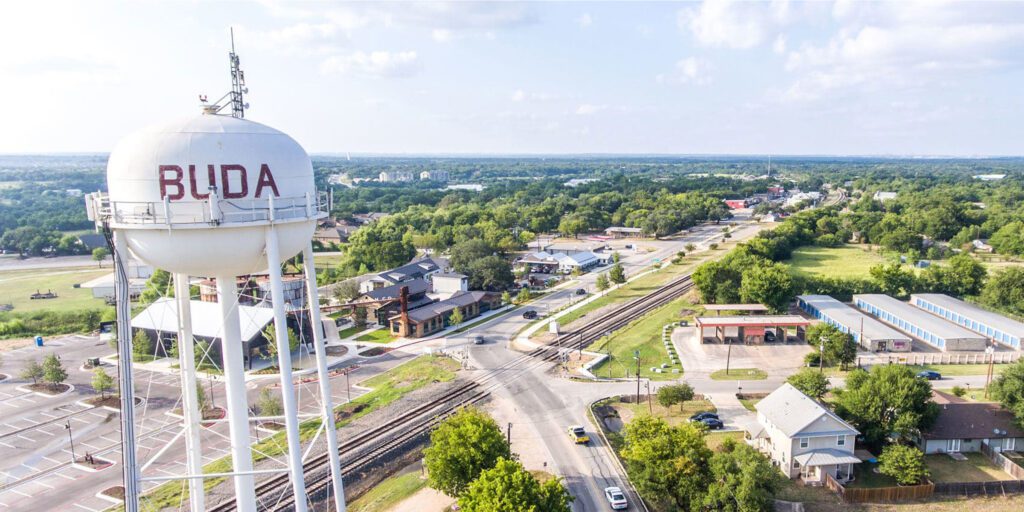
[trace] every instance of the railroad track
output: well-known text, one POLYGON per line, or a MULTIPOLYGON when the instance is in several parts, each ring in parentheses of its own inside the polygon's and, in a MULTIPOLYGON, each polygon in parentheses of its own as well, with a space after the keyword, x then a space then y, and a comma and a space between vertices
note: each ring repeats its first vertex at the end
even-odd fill
POLYGON ((690 274, 673 281, 652 293, 629 302, 613 314, 591 323, 580 329, 561 334, 558 342, 534 349, 529 354, 547 361, 557 360, 562 349, 581 350, 610 333, 622 328, 634 320, 664 305, 681 296, 694 287, 690 274))
MULTIPOLYGON (((347 439, 339 447, 342 457, 342 474, 347 477, 372 464, 392 450, 428 433, 434 426, 460 408, 483 400, 495 389, 546 363, 557 359, 562 348, 578 349, 584 348, 608 333, 623 327, 633 320, 678 298, 694 286, 688 274, 647 295, 629 302, 614 314, 562 336, 571 343, 556 346, 549 344, 522 355, 472 381, 458 386, 439 397, 409 410, 379 429, 368 430, 347 439)), ((256 495, 265 500, 273 496, 279 497, 274 504, 260 503, 260 509, 270 511, 294 510, 294 499, 287 473, 281 473, 257 483, 256 495)), ((322 453, 303 462, 307 494, 312 495, 328 492, 331 485, 328 453, 322 453)), ((224 512, 235 510, 234 498, 230 498, 207 509, 216 512, 224 512)))

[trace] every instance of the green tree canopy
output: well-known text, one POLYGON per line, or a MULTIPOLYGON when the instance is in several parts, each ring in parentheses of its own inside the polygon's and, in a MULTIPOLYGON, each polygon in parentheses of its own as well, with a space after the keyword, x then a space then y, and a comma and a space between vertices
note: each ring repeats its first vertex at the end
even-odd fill
POLYGON ((601 292, 607 290, 610 286, 610 282, 608 277, 606 273, 600 273, 596 278, 595 285, 596 289, 601 292))
POLYGON ((894 478, 901 485, 913 485, 920 484, 930 475, 925 463, 923 453, 915 447, 904 445, 891 445, 885 447, 878 459, 879 465, 878 469, 880 473, 894 478))
POLYGON ((266 387, 260 390, 257 400, 257 408, 260 416, 278 416, 282 415, 284 411, 281 397, 270 390, 271 389, 266 387))
POLYGON ((28 379, 32 380, 33 384, 37 384, 39 380, 43 378, 44 374, 43 367, 34 359, 28 361, 23 368, 19 375, 23 379, 28 379))
POLYGON ((828 391, 828 379, 820 371, 809 368, 805 368, 800 371, 788 377, 787 382, 806 395, 819 401, 828 391))
POLYGON ((106 399, 106 392, 110 391, 114 386, 114 382, 111 376, 107 374, 105 370, 101 367, 96 367, 91 382, 93 389, 101 394, 101 399, 106 399))
POLYGON ((620 284, 625 283, 627 279, 625 273, 623 266, 620 262, 616 262, 612 267, 608 273, 610 281, 616 284, 620 284))
POLYGON ((687 401, 693 400, 694 396, 694 390, 688 383, 684 382, 683 383, 666 385, 661 387, 657 390, 657 399, 659 404, 665 407, 670 407, 676 404, 680 404, 682 409, 682 404, 687 401))
POLYGON ((853 370, 846 380, 846 388, 837 391, 838 397, 836 412, 861 432, 867 444, 877 449, 892 437, 908 440, 933 423, 939 409, 931 400, 931 386, 927 380, 918 378, 912 369, 903 365, 875 365, 869 373, 862 370, 853 370))
POLYGON ((1024 360, 1019 360, 1003 371, 991 384, 991 390, 995 398, 1008 410, 1015 416, 1018 424, 1024 426, 1024 360))
POLYGON ((45 357, 42 364, 43 374, 42 379, 53 387, 63 383, 67 379, 68 375, 59 358, 54 354, 50 354, 45 357))
POLYGON ((494 467, 482 471, 477 479, 471 482, 458 499, 460 509, 467 512, 569 512, 573 498, 556 477, 541 483, 518 462, 503 457, 498 459, 494 467))
POLYGON ((633 481, 639 492, 654 499, 663 500, 675 506, 685 510, 702 497, 709 483, 707 467, 711 454, 704 441, 704 433, 699 427, 688 423, 673 427, 660 418, 644 415, 636 418, 625 426, 623 434, 624 445, 621 454, 633 481))
POLYGON ((741 300, 748 302, 764 304, 776 313, 786 311, 794 293, 794 286, 788 265, 772 262, 765 262, 750 267, 742 273, 740 292, 741 300))
POLYGON ((714 454, 709 461, 710 473, 709 485, 699 507, 695 506, 690 509, 720 512, 769 512, 774 510, 774 497, 783 484, 782 474, 767 459, 752 447, 743 443, 738 443, 728 438, 719 451, 714 454))
POLYGON ((511 457, 510 449, 501 430, 491 417, 474 407, 466 407, 441 423, 430 435, 431 442, 429 447, 424 450, 424 460, 428 473, 430 486, 451 496, 458 497, 464 492, 469 484, 478 478, 482 472, 495 466, 499 459, 511 457))
POLYGON ((807 329, 805 337, 808 344, 820 349, 820 344, 824 340, 824 365, 829 366, 839 364, 844 368, 856 360, 857 345, 850 333, 844 333, 837 328, 829 324, 820 322, 811 326, 807 329))

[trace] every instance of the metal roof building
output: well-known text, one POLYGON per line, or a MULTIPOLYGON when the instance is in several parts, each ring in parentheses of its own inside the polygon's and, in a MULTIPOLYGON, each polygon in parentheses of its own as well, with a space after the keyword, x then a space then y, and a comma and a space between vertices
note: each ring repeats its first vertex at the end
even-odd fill
POLYGON ((808 313, 845 333, 851 334, 855 340, 863 347, 873 351, 890 351, 909 352, 912 347, 912 341, 910 337, 892 328, 852 307, 826 295, 802 295, 797 297, 798 306, 808 313))
POLYGON ((702 316, 694 318, 696 330, 702 342, 717 341, 730 343, 734 342, 760 344, 766 342, 777 341, 784 342, 788 340, 790 328, 794 330, 796 339, 803 341, 806 327, 810 325, 809 321, 798 315, 757 315, 755 316, 702 316))
POLYGON ((882 294, 859 294, 853 296, 853 302, 858 308, 899 329, 943 351, 977 351, 984 350, 988 343, 984 336, 961 327, 904 302, 882 294))
POLYGON ((911 304, 990 338, 999 343, 1018 350, 1021 348, 1021 340, 1024 336, 1024 324, 996 313, 981 308, 975 305, 944 294, 913 294, 911 298, 911 304))

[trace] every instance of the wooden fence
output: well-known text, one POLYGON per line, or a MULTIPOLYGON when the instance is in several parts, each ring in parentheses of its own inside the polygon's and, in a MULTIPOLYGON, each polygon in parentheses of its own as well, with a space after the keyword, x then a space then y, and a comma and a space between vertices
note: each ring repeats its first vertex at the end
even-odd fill
POLYGON ((847 488, 838 482, 830 475, 826 474, 826 487, 835 492, 847 503, 862 503, 893 502, 928 498, 934 493, 936 485, 931 483, 913 486, 886 487, 876 488, 847 488))
POLYGON ((1007 351, 994 353, 990 356, 984 353, 970 354, 945 353, 923 354, 889 355, 882 357, 874 357, 860 362, 864 364, 871 364, 875 365, 882 364, 922 365, 943 364, 988 364, 990 357, 995 364, 1003 364, 1012 363, 1024 357, 1021 352, 1012 352, 1007 351))
POLYGON ((1024 468, 1012 461, 1001 453, 994 450, 987 444, 983 442, 981 444, 981 452, 995 465, 1010 475, 1015 479, 1019 481, 1024 479, 1024 468))
POLYGON ((934 494, 964 496, 998 496, 1010 493, 1019 493, 1024 492, 1024 483, 1020 480, 1005 480, 1003 481, 973 482, 963 482, 943 483, 935 484, 934 494))

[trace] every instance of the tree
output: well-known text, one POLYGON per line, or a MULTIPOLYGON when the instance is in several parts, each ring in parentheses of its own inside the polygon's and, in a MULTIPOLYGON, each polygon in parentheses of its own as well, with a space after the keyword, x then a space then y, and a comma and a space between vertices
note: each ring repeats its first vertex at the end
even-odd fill
POLYGON ((173 286, 171 286, 171 274, 161 269, 155 269, 152 275, 147 280, 144 291, 140 294, 139 302, 144 305, 151 303, 162 297, 173 297, 174 293, 173 286))
POLYGON ((281 398, 277 396, 268 388, 262 388, 257 399, 257 409, 261 416, 280 416, 284 412, 281 398))
POLYGON ((502 304, 511 304, 512 302, 512 298, 510 293, 506 290, 507 291, 502 292, 501 299, 502 304))
POLYGON ((201 382, 197 380, 196 383, 196 388, 197 406, 200 412, 204 411, 210 407, 210 404, 204 388, 201 382))
POLYGON ((515 300, 517 304, 523 304, 531 299, 532 295, 528 287, 522 287, 518 293, 515 300))
POLYGON ((692 243, 687 243, 684 248, 687 253, 691 253, 695 251, 696 249, 696 245, 692 243))
POLYGON ((366 308, 362 307, 354 307, 352 315, 353 319, 353 323, 355 327, 362 328, 366 327, 367 323, 367 312, 366 308))
POLYGON ((353 279, 343 281, 335 285, 332 290, 332 295, 339 303, 346 303, 357 298, 360 294, 358 282, 353 279))
POLYGON ((105 247, 98 247, 92 250, 92 257, 93 261, 97 261, 100 267, 102 267, 102 263, 104 259, 110 255, 110 251, 105 247))
POLYGON ((923 280, 927 289, 932 292, 946 293, 961 297, 978 295, 982 290, 987 274, 985 267, 974 258, 966 254, 960 254, 949 258, 947 265, 933 265, 926 270, 923 276, 923 280))
POLYGON ((912 369, 903 365, 878 365, 871 368, 870 373, 860 370, 853 370, 846 379, 846 388, 837 391, 838 396, 836 412, 861 432, 867 444, 877 449, 892 437, 908 440, 932 424, 938 413, 938 408, 931 400, 931 386, 928 381, 917 377, 912 369))
MULTIPOLYGON (((278 353, 278 347, 276 337, 276 329, 273 323, 269 323, 263 331, 263 336, 267 339, 266 351, 267 357, 276 358, 278 353)), ((299 340, 298 336, 292 328, 288 327, 286 329, 288 337, 288 343, 290 352, 296 351, 299 347, 299 340)))
POLYGON ((657 399, 659 404, 667 408, 680 403, 682 411, 682 404, 693 399, 694 395, 694 389, 687 383, 684 382, 679 384, 662 386, 657 392, 657 399))
POLYGON ((194 354, 196 369, 201 369, 211 367, 217 367, 218 365, 217 361, 213 358, 212 347, 210 343, 204 340, 195 341, 194 354))
POLYGON ((133 344, 132 348, 134 361, 142 361, 147 360, 148 357, 154 355, 152 342, 150 337, 144 330, 140 329, 135 332, 133 339, 133 344))
POLYGON ((769 460, 752 447, 743 443, 738 443, 731 439, 727 439, 709 461, 710 473, 710 480, 706 493, 700 503, 701 507, 693 506, 691 510, 700 510, 722 512, 769 512, 774 510, 774 497, 783 485, 782 476, 769 460))
POLYGON ((451 326, 456 327, 463 323, 464 320, 462 312, 460 307, 455 307, 452 311, 448 318, 449 324, 451 326))
POLYGON ((787 378, 788 383, 806 395, 814 399, 819 400, 827 393, 829 384, 827 379, 820 371, 809 368, 805 368, 787 378))
POLYGON ((744 271, 743 270, 740 289, 741 300, 751 302, 764 304, 775 312, 782 312, 786 310, 794 295, 794 286, 788 266, 780 263, 772 262, 763 262, 754 265, 744 271))
POLYGON ((482 471, 479 477, 469 484, 465 491, 458 499, 459 509, 468 512, 518 512, 522 511, 543 512, 569 512, 573 498, 567 491, 557 477, 541 483, 518 462, 503 457, 497 460, 493 468, 482 471))
POLYGON ((1003 310, 1013 314, 1024 316, 1024 267, 1009 267, 995 272, 988 280, 984 287, 980 297, 980 302, 984 305, 1003 310))
POLYGON ((43 374, 42 379, 52 387, 55 387, 61 384, 67 379, 68 375, 59 358, 54 354, 50 354, 44 358, 42 365, 43 374))
POLYGON ((705 444, 703 431, 695 425, 688 423, 673 427, 660 418, 645 415, 637 417, 626 425, 623 434, 624 445, 621 453, 635 486, 644 495, 666 500, 677 507, 686 510, 701 498, 709 482, 707 463, 712 454, 705 444))
POLYGON ((619 253, 616 251, 614 251, 611 256, 611 261, 616 264, 620 262, 621 257, 619 253))
POLYGON ((914 291, 917 285, 917 278, 913 271, 905 268, 897 263, 887 265, 877 265, 870 268, 869 272, 871 276, 879 285, 882 293, 898 297, 905 297, 914 291))
POLYGON ((488 290, 503 290, 511 287, 515 279, 509 264, 501 255, 501 251, 484 240, 478 239, 471 239, 455 244, 451 249, 450 263, 455 270, 467 275, 471 289, 488 290))
POLYGON ((601 292, 605 291, 610 288, 610 284, 608 276, 604 273, 600 273, 596 278, 595 285, 596 289, 601 292))
POLYGON ((424 462, 429 476, 428 485, 451 496, 460 496, 466 489, 482 472, 495 466, 499 459, 511 457, 510 449, 501 430, 491 417, 475 407, 466 407, 442 422, 430 435, 431 445, 424 450, 424 462))
POLYGON ((857 346, 852 337, 849 333, 844 333, 832 325, 821 322, 808 328, 805 337, 808 343, 817 348, 824 340, 824 359, 822 363, 826 366, 838 364, 845 370, 846 366, 855 361, 856 357, 857 346))
POLYGON ((915 447, 903 445, 891 445, 885 447, 878 459, 879 464, 878 469, 880 473, 892 477, 901 485, 913 485, 920 484, 930 475, 925 463, 923 453, 915 447))
POLYGON ((1004 372, 994 379, 991 385, 991 390, 995 399, 999 401, 1004 407, 1014 415, 1019 425, 1024 425, 1024 358, 1006 368, 1004 372))
POLYGON ((38 383, 39 380, 43 378, 44 374, 43 367, 34 359, 27 362, 20 374, 20 378, 25 379, 31 379, 34 385, 38 383))
POLYGON ((624 269, 620 262, 616 262, 613 266, 608 273, 611 282, 617 284, 622 284, 626 282, 626 277, 624 269))
POLYGON ((94 368, 94 374, 91 383, 95 391, 99 392, 103 401, 106 397, 106 392, 114 388, 114 382, 111 376, 107 374, 105 370, 101 367, 94 368))

